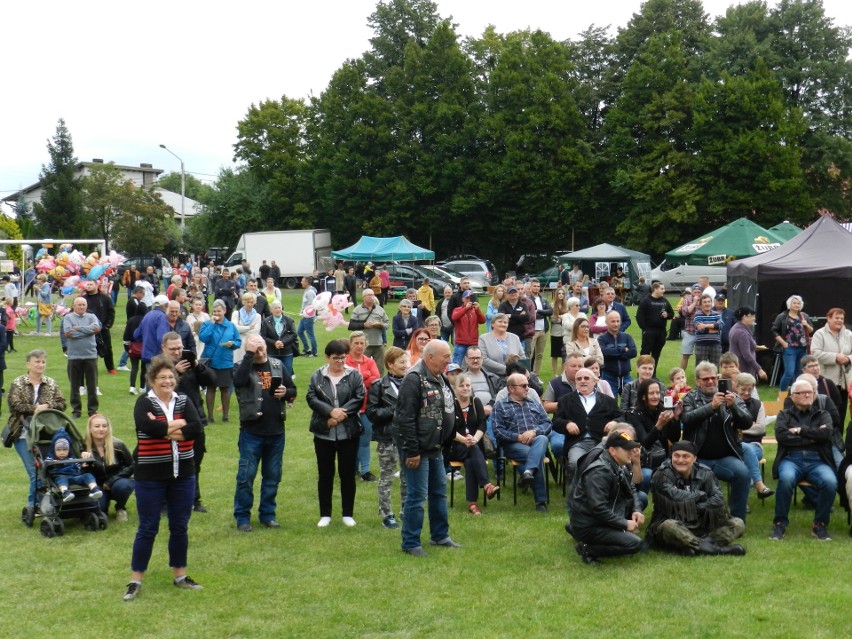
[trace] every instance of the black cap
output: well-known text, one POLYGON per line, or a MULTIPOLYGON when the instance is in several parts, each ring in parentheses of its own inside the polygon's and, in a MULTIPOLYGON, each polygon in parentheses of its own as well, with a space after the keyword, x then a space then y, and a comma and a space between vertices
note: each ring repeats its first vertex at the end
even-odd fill
POLYGON ((615 447, 629 450, 640 447, 642 445, 633 439, 628 433, 622 432, 615 432, 609 436, 605 444, 607 448, 615 447))
POLYGON ((719 293, 715 295, 715 300, 719 300, 724 301, 726 300, 726 295, 723 293, 719 293))
POLYGON ((674 443, 671 449, 673 453, 677 451, 682 451, 687 452, 697 457, 697 450, 693 442, 686 440, 674 443))

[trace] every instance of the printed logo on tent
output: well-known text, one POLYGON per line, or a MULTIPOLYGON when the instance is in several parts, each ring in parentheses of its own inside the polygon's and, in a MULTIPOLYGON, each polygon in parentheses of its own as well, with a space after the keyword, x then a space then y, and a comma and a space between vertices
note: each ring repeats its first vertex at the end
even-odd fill
POLYGON ((708 256, 708 265, 710 266, 721 265, 725 264, 728 260, 728 256, 724 254, 719 255, 708 256))
POLYGON ((753 249, 758 254, 767 252, 771 250, 780 246, 780 243, 769 243, 768 239, 764 237, 755 238, 755 243, 751 245, 753 249), (763 242, 759 242, 760 240, 764 240, 763 242))
POLYGON ((674 251, 676 253, 689 253, 697 250, 701 247, 708 242, 713 239, 713 236, 707 236, 696 241, 682 246, 674 251))

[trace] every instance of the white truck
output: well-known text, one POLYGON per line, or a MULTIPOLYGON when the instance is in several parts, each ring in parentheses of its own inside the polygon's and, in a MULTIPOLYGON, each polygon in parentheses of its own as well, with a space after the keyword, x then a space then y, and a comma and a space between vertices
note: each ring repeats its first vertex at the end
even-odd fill
POLYGON ((291 289, 298 288, 302 276, 311 275, 313 271, 328 268, 332 249, 330 231, 326 229, 256 232, 243 234, 238 241, 235 249, 225 263, 225 267, 239 266, 244 258, 248 261, 255 276, 264 259, 268 265, 275 261, 281 272, 281 277, 276 284, 291 289))

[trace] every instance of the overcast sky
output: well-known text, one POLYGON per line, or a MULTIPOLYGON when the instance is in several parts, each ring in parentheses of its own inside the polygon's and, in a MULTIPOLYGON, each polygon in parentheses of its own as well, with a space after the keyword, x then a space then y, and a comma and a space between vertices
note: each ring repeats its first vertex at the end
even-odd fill
MULTIPOLYGON (((213 180, 223 166, 231 165, 237 125, 251 104, 268 98, 303 97, 320 93, 345 59, 357 57, 369 48, 367 18, 375 10, 376 0, 316 0, 304 2, 246 0, 224 3, 191 0, 134 2, 108 0, 21 2, 5 0, 0 8, 0 22, 3 26, 4 91, 0 121, 0 198, 37 181, 42 164, 48 161, 46 143, 61 116, 69 128, 78 160, 98 158, 129 166, 147 162, 168 172, 180 170, 179 162, 157 145, 163 143, 184 159, 186 170, 203 180, 213 180)), ((452 17, 461 36, 479 36, 490 22, 501 32, 538 27, 560 40, 572 38, 592 24, 623 26, 640 7, 641 0, 438 0, 441 17, 452 17)), ((825 11, 839 25, 852 25, 852 1, 824 0, 825 11)), ((704 0, 705 11, 713 17, 739 1, 704 0)))

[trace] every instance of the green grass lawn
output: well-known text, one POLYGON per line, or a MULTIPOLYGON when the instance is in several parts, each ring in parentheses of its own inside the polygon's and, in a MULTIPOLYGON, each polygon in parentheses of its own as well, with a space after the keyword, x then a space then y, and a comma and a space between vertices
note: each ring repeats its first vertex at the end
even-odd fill
MULTIPOLYGON (((829 529, 835 541, 820 544, 810 536, 811 513, 795 505, 785 541, 769 542, 774 500, 763 506, 751 497, 744 558, 685 558, 655 553, 585 567, 579 560, 564 529, 566 518, 561 492, 552 486, 550 512, 536 514, 531 496, 521 496, 513 507, 510 488, 500 501, 490 502, 482 517, 472 518, 464 508, 463 481, 456 484, 456 505, 450 512, 451 535, 465 548, 429 550, 426 560, 401 554, 399 532, 383 529, 377 511, 376 484, 358 482, 354 529, 346 529, 339 521, 339 497, 335 497, 335 520, 328 529, 317 529, 316 469, 304 393, 309 376, 323 359, 296 359, 298 401, 288 416, 283 480, 278 496, 280 530, 255 529, 251 534, 237 533, 232 515, 238 423, 210 425, 201 483, 208 514, 194 514, 190 526, 189 574, 206 587, 202 592, 179 591, 173 587, 167 563, 165 519, 139 600, 126 604, 120 599, 127 581, 136 516, 131 500, 130 521, 119 525, 111 516, 108 530, 94 534, 69 521, 64 538, 48 539, 19 520, 28 484, 18 456, 9 448, 0 455, 0 534, 5 550, 0 559, 0 637, 23 637, 56 632, 112 637, 332 637, 655 637, 842 637, 852 583, 844 574, 851 548, 844 513, 838 506, 829 529)), ((135 398, 127 393, 128 373, 109 376, 100 370, 101 410, 111 418, 120 438, 134 446, 132 411, 135 398)), ((48 372, 69 392, 59 339, 27 336, 32 327, 21 326, 15 353, 7 355, 6 385, 23 370, 24 353, 36 347, 48 349, 48 372)), ((662 371, 679 363, 679 343, 669 342, 663 353, 662 371)), ((317 325, 320 348, 330 339, 349 335, 342 327, 331 333, 317 325)), ((290 292, 283 303, 290 314, 298 310, 299 296, 290 292)), ((119 353, 122 327, 116 326, 114 348, 119 353)), ((549 362, 545 364, 542 377, 549 378, 549 362)), ((775 451, 766 447, 770 466, 775 451)))

